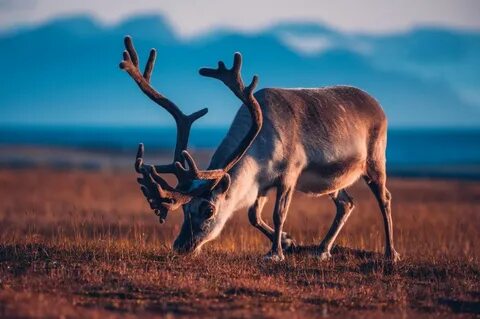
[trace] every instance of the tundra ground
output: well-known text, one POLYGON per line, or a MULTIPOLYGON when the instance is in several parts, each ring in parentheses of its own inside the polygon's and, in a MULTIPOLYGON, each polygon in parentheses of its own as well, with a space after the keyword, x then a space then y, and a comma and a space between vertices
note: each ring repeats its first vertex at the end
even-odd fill
MULTIPOLYGON (((396 246, 403 259, 394 268, 382 259, 384 240, 382 218, 373 196, 361 180, 350 190, 357 206, 339 237, 332 260, 322 262, 308 252, 320 241, 333 219, 335 208, 330 198, 310 198, 297 193, 287 219, 286 229, 302 248, 287 256, 285 263, 276 264, 262 261, 261 256, 268 251, 270 245, 260 232, 249 225, 245 210, 237 212, 218 239, 207 245, 199 256, 179 256, 171 253, 171 244, 181 224, 182 213, 172 214, 162 226, 147 206, 135 182, 135 176, 128 172, 114 173, 108 172, 62 171, 42 169, 0 170, 0 317, 166 317, 333 317, 370 318, 387 316, 394 318, 414 317, 478 316, 480 312, 480 182, 407 179, 390 179, 388 185, 393 195, 393 212, 396 246)), ((269 200, 263 217, 270 222, 273 201, 269 200)))

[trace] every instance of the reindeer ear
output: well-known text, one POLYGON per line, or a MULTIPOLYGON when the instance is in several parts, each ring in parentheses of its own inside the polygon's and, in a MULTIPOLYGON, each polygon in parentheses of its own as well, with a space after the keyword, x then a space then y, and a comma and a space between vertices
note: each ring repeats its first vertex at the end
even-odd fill
POLYGON ((228 173, 224 175, 221 180, 215 187, 215 191, 219 192, 221 194, 225 194, 223 193, 227 192, 230 187, 231 183, 231 179, 229 174, 228 173))

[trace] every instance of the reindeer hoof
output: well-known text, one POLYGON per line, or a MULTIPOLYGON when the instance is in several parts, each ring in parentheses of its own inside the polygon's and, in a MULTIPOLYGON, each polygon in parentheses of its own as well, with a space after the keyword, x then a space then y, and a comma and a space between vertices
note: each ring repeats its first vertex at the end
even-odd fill
POLYGON ((281 245, 284 252, 293 252, 296 246, 296 244, 294 240, 286 233, 282 233, 281 245))
POLYGON ((320 252, 316 253, 317 258, 321 261, 326 261, 331 259, 332 257, 331 253, 327 251, 318 251, 320 252))
POLYGON ((385 254, 385 258, 389 261, 394 264, 400 261, 401 259, 400 254, 394 250, 391 252, 386 252, 385 254))
POLYGON ((274 263, 280 262, 285 260, 285 257, 281 254, 270 252, 264 256, 263 259, 265 261, 272 262, 276 262, 274 263))

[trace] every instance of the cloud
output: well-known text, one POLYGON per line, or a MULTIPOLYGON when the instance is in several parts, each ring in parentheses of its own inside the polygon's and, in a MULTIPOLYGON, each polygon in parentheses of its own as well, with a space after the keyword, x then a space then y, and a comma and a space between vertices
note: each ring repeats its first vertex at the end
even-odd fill
POLYGON ((170 1, 160 0, 81 0, 35 0, 0 0, 0 4, 7 8, 0 11, 0 29, 15 27, 21 24, 37 24, 62 15, 89 14, 108 24, 117 23, 121 20, 136 14, 155 13, 164 15, 181 36, 189 37, 220 28, 229 28, 247 32, 252 32, 279 22, 303 21, 323 23, 346 32, 367 32, 382 33, 403 30, 422 25, 431 25, 460 28, 480 29, 480 1, 472 0, 404 0, 400 1, 368 0, 339 0, 335 1, 315 0, 262 0, 225 1, 207 0, 200 1, 196 0, 170 1))
POLYGON ((280 36, 280 40, 288 46, 292 48, 296 51, 308 55, 313 55, 327 50, 336 46, 329 37, 325 36, 315 36, 317 35, 309 36, 300 36, 290 33, 286 33, 280 36))

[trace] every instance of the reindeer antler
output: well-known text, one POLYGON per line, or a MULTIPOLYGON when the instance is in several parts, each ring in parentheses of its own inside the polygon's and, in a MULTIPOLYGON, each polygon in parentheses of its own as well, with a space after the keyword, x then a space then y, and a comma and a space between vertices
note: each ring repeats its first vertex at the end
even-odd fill
POLYGON ((180 184, 185 184, 187 183, 184 165, 185 159, 182 152, 186 150, 190 133, 191 125, 198 119, 208 112, 207 108, 195 112, 190 115, 186 115, 180 110, 178 106, 153 88, 150 83, 151 75, 154 67, 156 56, 156 49, 151 49, 143 74, 140 72, 138 56, 133 44, 131 37, 127 36, 124 40, 126 50, 123 53, 123 60, 120 64, 120 68, 126 71, 149 98, 169 112, 175 120, 177 127, 177 134, 174 158, 171 164, 154 166, 144 164, 143 158, 144 150, 143 144, 140 144, 135 165, 135 170, 143 176, 137 180, 141 186, 142 191, 149 202, 151 207, 160 218, 161 223, 166 218, 167 212, 178 208, 190 200, 191 196, 177 190, 169 185, 166 181, 162 179, 158 173, 168 173, 176 175, 180 184), (183 167, 181 171, 176 167, 183 167))
POLYGON ((187 203, 194 197, 209 189, 213 189, 219 182, 241 158, 250 146, 260 130, 262 123, 262 114, 260 106, 252 93, 258 80, 256 75, 250 84, 246 88, 240 75, 241 65, 241 57, 240 53, 235 53, 233 67, 228 70, 223 62, 218 62, 218 69, 201 69, 200 74, 206 76, 219 79, 227 85, 238 98, 242 100, 251 113, 253 119, 251 128, 238 147, 229 157, 224 167, 220 169, 208 170, 200 170, 191 155, 186 150, 191 127, 194 121, 206 114, 208 110, 206 108, 189 115, 184 114, 177 105, 161 94, 151 86, 150 81, 156 57, 156 51, 152 48, 143 75, 138 68, 139 60, 131 38, 127 36, 124 41, 126 49, 123 54, 123 60, 120 64, 120 68, 124 69, 134 80, 143 92, 152 100, 167 110, 174 117, 177 127, 177 137, 173 162, 166 165, 145 165, 143 160, 144 150, 143 144, 139 144, 135 165, 136 171, 143 176, 137 180, 141 186, 142 191, 156 214, 160 216, 160 222, 164 221, 169 211, 174 210, 187 203), (179 182, 175 188, 170 186, 158 173, 167 173, 174 174, 179 182), (188 189, 194 180, 204 180, 211 181, 211 183, 205 183, 194 189, 188 189))
POLYGON ((217 79, 223 82, 245 105, 248 109, 252 117, 252 125, 247 134, 242 140, 237 148, 229 157, 223 170, 227 172, 241 159, 251 145, 258 134, 262 126, 263 120, 262 112, 259 104, 253 94, 253 92, 258 82, 258 76, 254 76, 251 83, 246 88, 242 80, 241 73, 242 57, 240 53, 236 52, 234 55, 234 61, 231 69, 227 69, 223 61, 218 61, 218 69, 204 68, 199 70, 200 75, 217 79))

